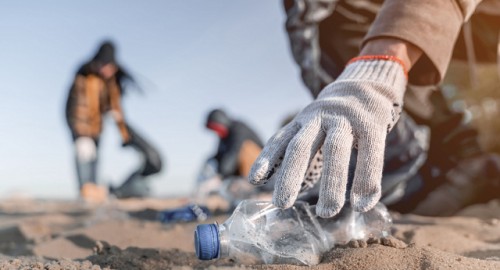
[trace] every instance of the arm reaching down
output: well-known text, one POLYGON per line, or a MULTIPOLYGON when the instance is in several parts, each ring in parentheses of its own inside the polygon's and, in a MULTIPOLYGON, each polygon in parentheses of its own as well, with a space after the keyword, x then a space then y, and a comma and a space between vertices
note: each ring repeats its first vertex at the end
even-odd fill
POLYGON ((300 189, 310 162, 321 146, 323 150, 323 171, 320 177, 320 196, 317 207, 318 214, 323 217, 331 217, 338 213, 344 204, 346 199, 348 166, 352 147, 358 147, 359 152, 353 186, 351 193, 351 202, 357 211, 368 211, 380 200, 383 162, 386 136, 398 119, 403 105, 403 98, 407 82, 407 67, 411 67, 418 60, 422 53, 418 48, 404 41, 392 38, 373 40, 367 43, 360 56, 352 61, 337 80, 323 89, 316 100, 297 115, 294 120, 278 132, 267 144, 252 168, 249 178, 253 184, 263 184, 276 176, 276 182, 273 200, 275 205, 285 208, 292 206, 300 189))

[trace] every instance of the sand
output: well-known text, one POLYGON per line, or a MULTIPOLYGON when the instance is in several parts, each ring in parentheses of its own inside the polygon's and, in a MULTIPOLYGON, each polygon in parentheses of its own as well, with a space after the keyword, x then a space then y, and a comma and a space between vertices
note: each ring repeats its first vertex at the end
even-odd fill
MULTIPOLYGON (((197 223, 162 224, 153 219, 157 211, 184 205, 188 200, 181 198, 175 199, 115 200, 103 205, 90 205, 75 201, 42 200, 23 198, 0 201, 0 269, 207 269, 410 269, 500 269, 500 201, 493 201, 487 204, 471 206, 452 217, 435 218, 393 213, 394 222, 393 238, 371 243, 355 242, 345 246, 335 248, 323 256, 321 264, 311 267, 284 265, 241 265, 228 259, 204 262, 197 260, 194 253, 193 232, 197 223)), ((220 215, 205 222, 225 221, 227 216, 220 215)))

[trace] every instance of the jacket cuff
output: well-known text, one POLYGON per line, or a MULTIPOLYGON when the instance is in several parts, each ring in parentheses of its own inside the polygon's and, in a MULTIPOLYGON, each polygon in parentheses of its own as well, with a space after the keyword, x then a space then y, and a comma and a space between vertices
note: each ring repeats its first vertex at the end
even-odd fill
POLYGON ((407 0, 403 1, 395 0, 386 0, 383 5, 375 21, 364 39, 363 44, 373 39, 388 37, 400 39, 409 42, 418 47, 422 50, 424 54, 409 72, 409 81, 413 84, 420 85, 437 84, 442 80, 447 69, 452 55, 454 45, 457 38, 464 19, 463 13, 457 5, 456 1, 452 0, 407 0))

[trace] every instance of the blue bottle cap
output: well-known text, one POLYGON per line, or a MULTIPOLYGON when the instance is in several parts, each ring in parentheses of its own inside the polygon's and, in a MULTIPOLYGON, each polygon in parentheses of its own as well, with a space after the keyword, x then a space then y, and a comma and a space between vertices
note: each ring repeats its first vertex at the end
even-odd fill
POLYGON ((220 244, 218 228, 216 224, 202 224, 197 226, 194 236, 196 254, 199 260, 211 260, 219 257, 219 250, 220 244))

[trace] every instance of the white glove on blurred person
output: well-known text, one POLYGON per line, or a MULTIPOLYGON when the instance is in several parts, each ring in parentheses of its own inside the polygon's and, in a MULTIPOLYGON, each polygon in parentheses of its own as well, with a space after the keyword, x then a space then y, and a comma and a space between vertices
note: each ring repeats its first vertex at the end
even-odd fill
POLYGON ((81 136, 83 137, 78 137, 75 141, 75 148, 77 157, 79 162, 89 162, 94 161, 97 157, 97 147, 95 142, 92 138, 81 136))
POLYGON ((350 199, 351 204, 356 211, 363 212, 368 211, 379 201, 381 194, 381 184, 386 136, 398 120, 401 112, 407 81, 406 71, 400 59, 389 56, 374 56, 370 59, 362 57, 353 59, 336 81, 324 88, 316 100, 305 108, 287 125, 280 130, 270 139, 253 165, 249 177, 250 183, 258 185, 267 183, 272 177, 276 180, 272 203, 281 208, 291 207, 295 201, 302 184, 307 176, 306 171, 310 174, 309 165, 321 146, 323 154, 323 166, 320 178, 320 191, 316 211, 320 217, 332 217, 340 211, 346 200, 348 169, 352 148, 358 147, 358 155, 350 199))

